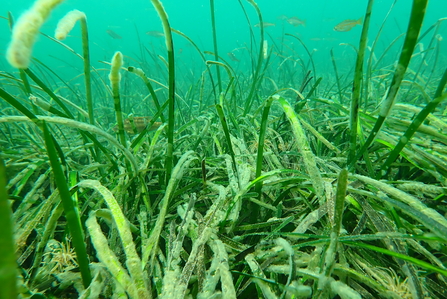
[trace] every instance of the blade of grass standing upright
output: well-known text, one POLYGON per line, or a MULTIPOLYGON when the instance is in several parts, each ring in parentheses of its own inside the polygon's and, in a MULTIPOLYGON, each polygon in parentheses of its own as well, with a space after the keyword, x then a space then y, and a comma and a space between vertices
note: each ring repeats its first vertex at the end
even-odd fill
POLYGON ((377 59, 374 53, 386 23, 398 0, 394 0, 394 1, 391 5, 391 6, 383 20, 383 21, 373 42, 372 43, 370 50, 370 54, 367 63, 366 72, 365 77, 366 83, 364 86, 364 95, 365 93, 363 104, 362 102, 365 112, 368 106, 370 89, 370 84, 372 76, 373 68, 372 69, 373 64, 373 60, 377 62, 377 59))
POLYGON ((2 160, 0 158, 0 226, 2 230, 0 234, 0 298, 10 299, 17 298, 17 285, 16 278, 18 274, 17 268, 13 232, 13 226, 10 206, 6 189, 6 170, 2 160))
POLYGON ((17 100, 12 96, 0 87, 0 98, 2 98, 7 102, 13 107, 26 116, 37 124, 39 124, 39 121, 36 116, 17 100))
POLYGON ((72 242, 75 250, 84 287, 86 288, 89 286, 92 279, 91 273, 89 267, 89 261, 84 241, 84 237, 78 208, 75 206, 70 194, 69 188, 65 179, 66 177, 63 171, 58 157, 53 139, 45 122, 43 124, 43 129, 45 142, 50 163, 54 177, 64 209, 65 215, 72 238, 72 242))
MULTIPOLYGON (((215 60, 218 61, 219 59, 217 42, 217 38, 215 21, 214 4, 214 0, 210 0, 210 5, 211 19, 213 35, 213 41, 215 60)), ((220 72, 220 68, 217 67, 216 70, 218 80, 219 94, 221 93, 222 89, 221 77, 220 72)))
MULTIPOLYGON (((332 274, 336 260, 336 254, 338 250, 339 237, 342 221, 344 206, 344 202, 346 195, 347 186, 348 180, 348 172, 346 169, 342 169, 338 177, 336 196, 335 202, 334 213, 334 218, 332 222, 332 231, 330 237, 330 242, 328 247, 325 253, 324 262, 324 266, 321 271, 321 274, 329 278, 332 274)), ((313 298, 321 298, 322 290, 318 290, 313 298)))
POLYGON ((338 71, 336 63, 333 52, 333 47, 330 51, 331 59, 334 70, 334 72, 336 80, 338 91, 339 99, 339 103, 342 104, 343 104, 343 99, 342 95, 340 82, 340 78, 338 74, 338 71))
POLYGON ((124 123, 122 113, 121 101, 120 96, 120 87, 121 75, 119 72, 123 64, 123 57, 122 53, 118 51, 114 55, 111 62, 111 68, 109 76, 110 83, 112 88, 112 94, 114 102, 114 108, 116 116, 118 131, 118 135, 122 146, 127 148, 126 144, 126 140, 124 132, 124 123))
POLYGON ((369 0, 365 15, 363 27, 361 35, 359 49, 357 57, 355 71, 351 104, 350 119, 350 128, 351 132, 350 141, 350 152, 348 156, 348 165, 355 156, 357 145, 357 131, 358 123, 359 119, 358 114, 360 102, 360 96, 362 88, 363 74, 363 68, 365 51, 367 43, 368 34, 370 21, 374 0, 369 0))
POLYGON ((414 0, 413 2, 411 14, 406 36, 404 43, 396 69, 394 73, 393 78, 386 97, 385 101, 382 103, 379 116, 369 136, 365 143, 357 154, 356 157, 349 162, 349 168, 353 167, 355 163, 363 154, 372 143, 379 132, 394 103, 400 86, 411 58, 413 52, 416 45, 424 17, 428 0, 414 0))
POLYGON ((244 116, 248 114, 251 108, 253 102, 253 98, 258 86, 260 81, 259 78, 264 57, 264 33, 263 20, 261 12, 256 2, 252 0, 247 0, 255 9, 259 19, 260 37, 260 49, 258 55, 258 59, 255 71, 252 78, 253 82, 252 82, 249 94, 245 101, 244 116))
POLYGON ((168 97, 169 104, 168 111, 168 121, 167 134, 168 140, 167 147, 165 164, 166 172, 166 182, 169 182, 171 176, 173 165, 173 152, 174 130, 175 118, 174 120, 175 98, 175 66, 174 53, 171 29, 169 22, 168 17, 161 2, 157 0, 150 0, 157 11, 157 12, 162 22, 166 45, 168 57, 168 68, 169 72, 168 77, 169 84, 168 97))
POLYGON ((86 18, 82 18, 80 21, 81 27, 82 40, 84 68, 84 79, 86 92, 86 96, 89 119, 90 124, 94 125, 94 114, 92 94, 91 87, 91 75, 90 58, 89 43, 88 32, 88 28, 86 18))
POLYGON ((28 68, 23 71, 27 74, 27 75, 53 99, 63 110, 66 115, 66 117, 74 119, 73 115, 66 106, 52 90, 42 81, 28 68))
POLYGON ((55 34, 55 38, 60 41, 65 39, 78 21, 80 22, 82 39, 83 60, 84 66, 84 82, 85 86, 87 103, 89 120, 90 124, 94 125, 94 115, 92 99, 91 88, 90 56, 88 40, 88 30, 86 18, 86 14, 78 10, 72 10, 65 15, 59 22, 56 29, 55 34))
MULTIPOLYGON (((262 170, 263 155, 264 149, 264 144, 266 129, 267 127, 268 117, 271 105, 274 98, 270 97, 265 103, 265 105, 262 116, 261 122, 261 126, 259 136, 258 147, 256 163, 256 178, 260 177, 262 170)), ((262 185, 262 181, 258 181, 260 182, 256 184, 255 190, 260 196, 262 185)))
POLYGON ((240 183, 239 181, 239 177, 237 167, 236 158, 235 160, 235 155, 232 144, 228 126, 227 123, 222 106, 219 104, 215 106, 217 107, 216 108, 222 127, 224 131, 225 138, 228 144, 228 150, 231 157, 234 171, 238 179, 238 183, 240 183))

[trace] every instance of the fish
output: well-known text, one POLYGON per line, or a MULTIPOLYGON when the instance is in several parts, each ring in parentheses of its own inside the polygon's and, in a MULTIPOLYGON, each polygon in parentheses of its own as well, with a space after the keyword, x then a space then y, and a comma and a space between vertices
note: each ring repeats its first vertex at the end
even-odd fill
POLYGON ((154 37, 164 37, 164 33, 159 31, 147 31, 146 34, 147 35, 154 37))
POLYGON ((296 27, 302 25, 302 26, 306 26, 306 20, 299 19, 298 17, 294 16, 292 17, 290 17, 287 21, 289 24, 296 27))
POLYGON ((353 28, 358 25, 362 25, 363 19, 363 17, 362 17, 357 20, 345 20, 338 24, 332 29, 335 31, 342 32, 346 32, 351 30, 353 28))
POLYGON ((106 34, 107 33, 114 39, 122 39, 122 37, 118 34, 112 30, 108 29, 110 30, 106 30, 106 34))
POLYGON ((240 60, 233 54, 235 53, 229 52, 227 54, 229 58, 233 61, 239 62, 240 60))
MULTIPOLYGON (((146 129, 147 125, 151 122, 151 118, 146 116, 141 116, 143 117, 133 117, 125 119, 124 120, 124 131, 130 135, 135 135, 142 132, 142 131, 146 129)), ((163 124, 160 122, 154 122, 152 126, 149 128, 149 132, 157 129, 163 124)), ((116 125, 113 129, 113 131, 117 132, 118 130, 118 126, 116 125)))
POLYGON ((310 38, 310 40, 315 41, 336 41, 339 39, 332 37, 322 37, 324 38, 317 37, 313 37, 315 38, 310 38))
MULTIPOLYGON (((276 26, 276 24, 267 22, 263 22, 262 24, 263 28, 276 26)), ((258 23, 253 26, 255 27, 259 27, 261 26, 260 23, 258 23)))
POLYGON ((283 21, 288 19, 289 18, 285 15, 280 15, 276 18, 279 20, 282 20, 283 21))

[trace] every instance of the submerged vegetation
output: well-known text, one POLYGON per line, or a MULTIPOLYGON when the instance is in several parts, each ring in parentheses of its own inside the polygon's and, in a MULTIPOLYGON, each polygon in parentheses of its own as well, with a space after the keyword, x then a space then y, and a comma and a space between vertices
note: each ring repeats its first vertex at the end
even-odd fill
POLYGON ((91 66, 86 14, 74 10, 58 24, 57 39, 44 35, 80 59, 82 86, 62 79, 56 72, 30 54, 41 24, 60 0, 39 0, 15 24, 11 15, 3 17, 13 31, 7 60, 19 70, 15 74, 0 70, 0 132, 1 136, 0 191, 0 298, 57 298, 447 298, 447 229, 446 210, 447 144, 446 94, 447 70, 440 54, 439 28, 444 18, 421 32, 427 0, 413 0, 407 33, 397 37, 383 52, 375 52, 381 33, 367 40, 374 0, 370 0, 364 17, 354 23, 363 22, 359 45, 352 45, 358 58, 353 73, 340 73, 335 53, 331 51, 333 74, 317 74, 312 53, 298 36, 287 33, 278 41, 266 42, 261 11, 255 1, 239 2, 243 10, 255 10, 258 20, 247 19, 248 27, 255 23, 258 31, 251 31, 252 47, 246 47, 251 65, 249 72, 239 72, 233 66, 243 62, 233 56, 230 64, 218 53, 219 43, 215 22, 214 1, 210 0, 214 50, 202 49, 188 36, 170 27, 168 16, 159 0, 151 0, 163 24, 166 53, 153 53, 142 44, 141 57, 130 57, 117 51, 105 71, 91 66), (202 76, 191 76, 177 64, 173 39, 185 39, 202 59, 202 76), (82 53, 77 53, 62 42, 78 20, 82 30, 82 53), (293 38, 307 55, 300 58, 290 42, 293 38), (416 47, 423 38, 430 43, 424 52, 416 47), (402 43, 398 57, 391 53, 392 45, 402 43), (23 18, 37 15, 40 23, 23 18), (396 57, 396 61, 386 62, 385 56, 396 57))

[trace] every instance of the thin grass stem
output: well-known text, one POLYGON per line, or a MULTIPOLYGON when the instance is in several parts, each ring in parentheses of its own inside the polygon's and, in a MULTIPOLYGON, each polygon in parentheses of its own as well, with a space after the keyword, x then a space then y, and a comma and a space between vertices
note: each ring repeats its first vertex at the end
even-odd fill
MULTIPOLYGON (((264 156, 263 154, 264 152, 265 138, 268 120, 269 113, 271 105, 274 99, 273 97, 269 97, 265 102, 265 104, 263 112, 261 121, 261 125, 259 135, 258 147, 257 151, 256 166, 256 170, 255 174, 256 178, 260 177, 261 175, 264 156)), ((261 195, 262 183, 262 181, 260 181, 256 184, 255 191, 260 195, 261 195)))
POLYGON ((243 116, 246 116, 250 111, 254 100, 254 96, 257 91, 257 89, 261 80, 261 73, 262 63, 264 59, 264 31, 263 20, 261 12, 256 2, 252 0, 246 0, 254 7, 259 19, 260 29, 260 45, 256 67, 254 74, 253 72, 252 82, 249 93, 245 101, 245 105, 244 109, 243 116))
MULTIPOLYGON (((213 43, 215 60, 218 61, 219 59, 218 50, 217 37, 215 19, 215 15, 214 0, 210 0, 210 6, 211 22, 213 38, 213 43)), ((219 95, 222 91, 222 86, 220 70, 219 68, 216 68, 217 77, 218 81, 218 87, 219 95)))
POLYGON ((171 176, 173 165, 174 136, 175 116, 175 64, 173 44, 171 29, 169 22, 168 17, 164 8, 161 2, 157 0, 151 0, 151 1, 157 12, 161 20, 165 37, 166 46, 168 57, 168 83, 169 88, 168 91, 168 99, 169 103, 168 112, 168 120, 167 135, 168 139, 167 146, 165 164, 166 172, 165 181, 168 182, 171 176))
POLYGON ((370 20, 372 12, 372 7, 375 0, 369 0, 365 14, 363 27, 360 40, 359 49, 356 62, 351 103, 350 116, 350 128, 351 132, 350 141, 350 151, 348 157, 348 165, 355 156, 357 147, 357 133, 359 121, 358 113, 360 104, 360 97, 362 89, 364 57, 367 43, 370 20))
POLYGON ((86 94, 87 105, 87 109, 89 117, 90 124, 94 125, 95 121, 94 115, 94 111, 92 95, 91 80, 90 52, 89 47, 89 41, 87 21, 85 17, 80 20, 82 39, 83 56, 84 68, 84 79, 86 94))

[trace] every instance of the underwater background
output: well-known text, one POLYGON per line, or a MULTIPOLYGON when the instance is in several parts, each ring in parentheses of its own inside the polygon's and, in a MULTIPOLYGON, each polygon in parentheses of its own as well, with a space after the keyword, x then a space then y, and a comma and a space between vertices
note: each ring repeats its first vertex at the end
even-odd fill
POLYGON ((114 1, 58 0, 0 1, 0 299, 107 298, 149 299, 154 298, 281 298, 358 299, 363 298, 446 299, 447 291, 447 0, 276 0, 185 0, 154 0, 114 1), (74 26, 65 39, 53 38, 60 19, 74 9, 74 26), (35 27, 53 7, 52 13, 39 29, 35 27))
MULTIPOLYGON (((346 44, 358 45, 362 27, 358 26, 347 32, 334 31, 335 26, 345 20, 362 18, 368 1, 348 0, 316 0, 312 1, 290 0, 268 1, 257 1, 265 22, 276 26, 266 27, 266 38, 270 46, 274 44, 279 45, 284 38, 285 33, 296 35, 303 41, 312 53, 318 73, 322 75, 332 73, 332 68, 325 67, 331 63, 330 52, 332 48, 341 73, 352 71, 355 60, 355 51, 346 44), (305 21, 305 25, 292 26, 283 17, 296 17, 305 21)), ((91 56, 92 66, 99 67, 98 60, 108 61, 115 51, 121 51, 130 57, 141 56, 141 44, 160 54, 164 46, 163 37, 145 34, 152 31, 162 32, 162 26, 155 10, 149 1, 135 0, 130 5, 124 1, 94 1, 70 0, 63 3, 55 9, 50 18, 43 26, 41 31, 52 36, 58 21, 66 12, 74 7, 86 13, 89 26, 89 34, 92 41, 91 48, 91 56), (121 38, 114 38, 107 33, 108 29, 121 38)), ((255 35, 259 34, 259 29, 253 26, 258 23, 255 11, 248 9, 246 13, 251 23, 249 25, 239 2, 235 1, 215 1, 216 27, 219 53, 228 60, 227 52, 233 53, 240 63, 231 62, 236 69, 244 72, 249 70, 251 54, 247 49, 254 42, 250 38, 250 30, 254 31, 255 35)), ((171 26, 194 40, 203 51, 213 51, 212 31, 209 1, 190 0, 186 1, 164 1, 163 4, 170 19, 171 26)), ((35 46, 33 55, 68 78, 78 75, 71 66, 76 63, 77 58, 45 38, 40 38, 35 46)), ((395 38, 406 31, 411 7, 411 0, 398 0, 385 23, 376 48, 377 54, 386 49, 395 38)), ((197 76, 203 71, 202 62, 196 52, 186 40, 174 36, 174 43, 176 60, 182 67, 182 72, 194 71, 197 76)), ((376 36, 391 5, 395 1, 389 0, 375 1, 369 33, 370 41, 376 36)), ((440 19, 447 17, 447 7, 444 0, 430 0, 424 22, 423 31, 440 19)), ((33 2, 22 0, 15 1, 4 0, 1 6, 1 15, 5 16, 9 10, 13 16, 18 16, 33 2)), ((0 53, 4 56, 10 37, 7 22, 2 22, 0 34, 0 53)), ((308 56, 298 41, 289 37, 284 40, 300 57, 308 56)), ((403 41, 401 38, 383 59, 388 63, 395 61, 403 41)), ((80 51, 81 46, 76 40, 80 33, 73 31, 65 43, 76 51, 80 51)), ((440 63, 446 63, 446 38, 440 40, 440 63)), ((442 22, 437 30, 441 37, 447 36, 447 22, 442 22)), ((430 36, 420 41, 418 51, 424 52, 430 36)), ((3 69, 10 68, 3 57, 0 63, 3 69)))

